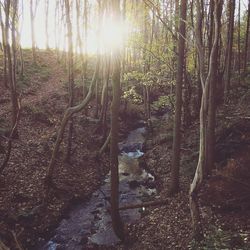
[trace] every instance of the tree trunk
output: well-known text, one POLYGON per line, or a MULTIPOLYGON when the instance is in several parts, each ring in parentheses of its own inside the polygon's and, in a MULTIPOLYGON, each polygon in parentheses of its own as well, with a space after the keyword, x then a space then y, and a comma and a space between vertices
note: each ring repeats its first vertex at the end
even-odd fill
MULTIPOLYGON (((113 229, 115 233, 120 239, 124 238, 123 224, 120 217, 119 210, 119 183, 118 160, 118 151, 119 121, 118 119, 119 115, 120 99, 121 94, 120 85, 120 77, 121 65, 120 50, 114 48, 112 52, 113 71, 112 76, 112 82, 113 96, 111 108, 111 125, 110 154, 111 176, 111 213, 112 223, 113 229)), ((113 14, 113 22, 116 22, 120 20, 120 0, 112 0, 113 14)))
POLYGON ((241 38, 240 40, 241 32, 240 28, 241 26, 241 22, 240 18, 241 8, 240 0, 238 2, 238 36, 237 38, 238 42, 237 40, 238 46, 238 77, 239 77, 238 81, 239 81, 238 83, 240 86, 241 82, 241 46, 240 42, 241 38))
MULTIPOLYGON (((214 57, 212 64, 213 70, 211 74, 211 80, 209 88, 209 93, 208 114, 206 142, 206 151, 207 149, 206 156, 207 154, 206 161, 206 175, 211 173, 211 169, 212 170, 214 166, 215 152, 215 133, 216 111, 216 97, 215 99, 216 91, 216 84, 218 80, 219 66, 219 62, 218 58, 219 54, 218 47, 218 43, 216 47, 215 46, 214 57)), ((222 0, 218 3, 217 10, 218 33, 219 35, 221 31, 220 26, 221 28, 222 3, 222 0)), ((209 34, 213 36, 212 32, 209 34)), ((211 25, 215 25, 212 22, 211 25)), ((209 57, 211 53, 211 49, 210 52, 209 57)))
MULTIPOLYGON (((6 48, 8 63, 8 78, 9 82, 8 87, 9 85, 11 93, 12 113, 12 128, 16 122, 16 120, 18 109, 18 104, 16 86, 16 68, 15 70, 16 62, 16 56, 15 45, 16 47, 15 41, 16 43, 15 36, 15 26, 12 30, 12 41, 13 39, 12 46, 12 52, 11 50, 9 38, 10 22, 10 9, 11 5, 10 0, 6 0, 5 10, 5 14, 6 18, 5 23, 5 30, 6 44, 6 48)), ((17 9, 16 9, 11 13, 13 14, 12 18, 14 21, 16 17, 16 13, 17 9)), ((14 131, 14 135, 18 132, 16 131, 18 130, 14 131)))
POLYGON ((46 0, 45 3, 45 28, 46 44, 46 49, 49 50, 49 40, 48 25, 48 20, 49 16, 48 18, 49 6, 49 0, 46 0))
POLYGON ((228 23, 227 42, 226 57, 225 62, 225 66, 224 85, 224 100, 226 100, 228 96, 228 94, 230 90, 231 70, 232 54, 233 42, 234 24, 234 20, 235 4, 235 0, 229 0, 228 3, 228 10, 229 14, 228 19, 228 23))
POLYGON ((51 183, 54 167, 57 154, 59 150, 60 145, 62 141, 65 129, 66 126, 68 122, 74 114, 79 112, 83 110, 92 98, 95 84, 97 77, 99 69, 99 58, 98 58, 95 70, 88 93, 86 96, 79 105, 72 107, 67 108, 67 109, 64 114, 64 116, 62 120, 61 125, 58 131, 57 138, 55 144, 50 161, 49 165, 47 169, 45 180, 45 185, 49 185, 51 183))
MULTIPOLYGON (((199 240, 203 238, 202 227, 200 218, 200 214, 198 202, 198 193, 201 187, 204 177, 206 164, 205 160, 208 156, 205 146, 206 140, 206 123, 208 116, 208 110, 207 112, 209 93, 209 88, 214 77, 216 70, 215 66, 216 64, 216 50, 218 50, 219 30, 219 23, 218 16, 219 6, 223 4, 223 0, 216 0, 215 2, 214 23, 215 21, 213 44, 211 49, 211 53, 209 59, 209 69, 207 77, 205 79, 205 74, 201 75, 203 90, 201 105, 200 114, 200 133, 199 154, 199 158, 194 178, 192 183, 190 187, 189 199, 190 205, 190 209, 192 220, 193 231, 193 235, 195 239, 199 240)), ((202 52, 204 48, 202 44, 199 43, 200 41, 199 35, 197 35, 200 31, 197 24, 196 30, 196 39, 199 55, 199 63, 202 69, 204 66, 204 53, 202 52)), ((196 0, 197 4, 197 23, 201 17, 201 7, 200 0, 196 0)))
POLYGON ((173 194, 179 191, 179 174, 180 156, 181 134, 181 120, 182 98, 182 90, 184 71, 185 65, 184 67, 185 59, 185 45, 186 25, 185 20, 186 22, 187 8, 187 0, 181 0, 180 8, 181 8, 180 14, 179 29, 178 52, 177 72, 176 81, 176 88, 175 93, 176 97, 175 106, 174 131, 173 148, 173 156, 171 170, 171 184, 169 194, 173 194))
POLYGON ((249 58, 248 57, 249 41, 249 35, 250 19, 250 0, 248 2, 247 18, 247 22, 246 31, 245 40, 244 59, 244 73, 246 73, 247 67, 247 62, 249 58))
MULTIPOLYGON (((36 53, 36 46, 35 33, 34 26, 35 12, 33 4, 33 0, 30 0, 30 14, 31 28, 31 32, 32 46, 33 62, 35 63, 37 62, 36 53)), ((36 5, 35 8, 36 10, 36 5)))
MULTIPOLYGON (((70 14, 70 9, 69 0, 65 0, 66 20, 67 24, 68 44, 68 58, 67 56, 68 62, 68 84, 69 96, 69 100, 68 107, 72 107, 74 104, 74 82, 73 63, 73 49, 72 30, 72 26, 70 14)), ((73 119, 71 118, 69 122, 68 142, 67 143, 67 151, 65 156, 65 160, 70 162, 71 150, 72 146, 73 126, 73 119)))
POLYGON ((1 25, 2 37, 3 53, 3 65, 4 69, 3 67, 4 75, 4 85, 7 89, 8 87, 8 81, 7 72, 8 74, 7 69, 7 56, 6 39, 6 35, 4 21, 3 23, 2 8, 3 8, 1 4, 0 6, 0 19, 1 25))

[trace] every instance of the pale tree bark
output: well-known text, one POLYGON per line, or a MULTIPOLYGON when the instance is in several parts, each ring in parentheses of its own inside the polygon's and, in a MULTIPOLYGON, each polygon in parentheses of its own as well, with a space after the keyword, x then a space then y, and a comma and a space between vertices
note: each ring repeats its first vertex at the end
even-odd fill
POLYGON ((45 0, 45 29, 46 45, 46 49, 49 50, 49 38, 48 25, 49 15, 48 17, 49 13, 49 0, 45 0))
POLYGON ((173 156, 171 170, 171 184, 169 193, 172 194, 176 193, 179 189, 179 174, 180 156, 181 134, 181 121, 182 99, 182 86, 184 81, 185 57, 185 45, 186 27, 187 5, 187 0, 181 0, 180 11, 179 29, 178 52, 177 71, 175 97, 176 95, 175 108, 174 128, 173 151, 173 156))
POLYGON ((87 77, 88 63, 88 55, 87 51, 88 39, 88 0, 84 0, 84 10, 83 12, 84 16, 83 20, 84 34, 84 61, 83 78, 83 82, 84 80, 83 87, 83 99, 86 95, 86 90, 85 92, 86 86, 87 77))
POLYGON ((34 25, 36 13, 38 4, 38 0, 35 0, 35 7, 34 4, 34 0, 30 0, 30 14, 31 28, 31 32, 32 46, 33 62, 35 63, 37 62, 36 47, 35 30, 34 25))
POLYGON ((49 165, 46 172, 45 182, 45 186, 51 184, 56 158, 60 147, 61 142, 62 142, 65 129, 69 121, 74 114, 79 112, 81 111, 87 106, 93 95, 94 88, 96 80, 98 75, 99 67, 99 59, 98 59, 91 83, 90 87, 89 88, 88 93, 86 96, 79 105, 72 107, 68 107, 64 114, 61 124, 61 125, 58 131, 57 137, 50 161, 49 165))
POLYGON ((5 27, 2 14, 2 10, 3 6, 1 4, 0 7, 0 19, 2 35, 3 54, 3 63, 4 79, 4 85, 7 89, 8 87, 8 79, 7 75, 8 73, 7 70, 8 72, 7 59, 7 52, 6 43, 6 39, 5 35, 6 37, 5 27))
MULTIPOLYGON (((5 31, 6 45, 6 49, 8 65, 8 78, 11 95, 12 109, 12 128, 16 122, 16 120, 18 109, 18 102, 16 84, 16 68, 15 70, 16 62, 16 52, 15 27, 15 23, 17 15, 17 5, 16 7, 17 2, 15 2, 14 6, 11 6, 11 2, 10 0, 6 0, 5 3, 5 31), (12 44, 12 48, 11 50, 9 34, 10 28, 10 15, 12 13, 12 40, 13 40, 12 44), (13 12, 10 11, 11 7, 13 7, 13 12)), ((17 133, 17 129, 14 133, 15 134, 17 133)))
MULTIPOLYGON (((206 136, 206 121, 208 117, 208 108, 209 88, 213 79, 215 72, 216 51, 218 46, 219 36, 218 13, 218 8, 220 4, 222 5, 223 0, 215 0, 214 23, 214 34, 213 43, 209 59, 209 70, 207 76, 201 75, 203 90, 201 103, 200 116, 200 134, 199 153, 199 157, 197 166, 195 174, 192 183, 190 187, 189 196, 190 209, 192 220, 193 231, 193 235, 196 240, 199 240, 203 238, 202 226, 201 224, 200 211, 198 201, 198 193, 201 187, 204 178, 205 172, 205 160, 207 156, 205 148, 206 136)), ((197 30, 198 24, 196 30, 196 41, 198 49, 199 55, 199 63, 202 69, 204 66, 204 60, 205 62, 204 54, 203 45, 199 43, 199 37, 197 34, 201 32, 198 28, 197 30)), ((198 23, 201 16, 201 9, 200 0, 196 0, 197 6, 197 21, 198 23)))
POLYGON ((244 55, 244 62, 243 60, 244 66, 243 64, 244 73, 246 73, 247 67, 247 63, 249 59, 248 52, 249 54, 249 36, 250 20, 250 0, 248 2, 247 19, 246 32, 245 36, 244 55))
MULTIPOLYGON (((119 127, 119 123, 118 116, 119 118, 120 98, 121 95, 120 82, 121 60, 120 49, 116 48, 113 48, 112 55, 113 70, 112 75, 112 82, 113 96, 111 108, 111 122, 110 153, 111 178, 111 213, 112 223, 113 229, 115 233, 120 239, 124 239, 124 230, 122 221, 120 217, 119 210, 119 182, 118 159, 118 145, 119 127)), ((120 21, 120 0, 112 0, 113 22, 115 23, 120 21)))
POLYGON ((224 84, 224 100, 227 100, 228 94, 230 90, 231 73, 232 57, 233 40, 234 26, 234 22, 235 4, 235 0, 229 0, 228 3, 228 19, 227 44, 225 61, 225 65, 224 84))
POLYGON ((108 86, 110 75, 110 55, 108 52, 104 57, 105 62, 104 65, 103 80, 103 84, 101 100, 101 111, 100 116, 101 128, 103 136, 103 138, 106 138, 107 132, 107 117, 108 99, 108 86))

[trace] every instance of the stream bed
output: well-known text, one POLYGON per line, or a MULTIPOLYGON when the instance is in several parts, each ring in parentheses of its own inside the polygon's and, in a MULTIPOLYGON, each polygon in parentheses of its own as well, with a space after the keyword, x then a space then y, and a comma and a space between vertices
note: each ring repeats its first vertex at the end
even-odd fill
MULTIPOLYGON (((110 172, 105 178, 102 185, 94 192, 89 200, 78 205, 71 210, 67 218, 63 219, 57 228, 54 232, 54 236, 40 249, 45 250, 57 250, 61 249, 70 250, 74 249, 75 250, 85 249, 89 246, 99 245, 113 246, 119 243, 120 241, 113 232, 110 214, 109 215, 108 209, 110 206, 110 172)), ((120 153, 119 158, 119 174, 120 182, 119 186, 120 200, 120 206, 131 204, 139 204, 145 199, 156 194, 155 183, 155 178, 144 169, 140 169, 138 159, 144 154, 142 150, 145 139, 146 128, 142 127, 134 130, 130 132, 126 140, 120 143, 119 144, 120 153)), ((140 219, 142 214, 143 209, 130 209, 119 212, 124 223, 130 223, 140 219)))

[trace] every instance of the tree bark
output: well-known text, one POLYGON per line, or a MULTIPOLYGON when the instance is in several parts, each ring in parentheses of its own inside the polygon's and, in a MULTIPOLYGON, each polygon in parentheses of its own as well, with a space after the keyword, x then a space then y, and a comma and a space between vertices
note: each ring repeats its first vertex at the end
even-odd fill
POLYGON ((243 65, 244 69, 244 73, 246 73, 247 67, 247 62, 249 58, 248 59, 249 41, 249 36, 250 20, 250 0, 248 2, 247 18, 247 24, 246 29, 245 40, 244 59, 244 67, 243 65))
MULTIPOLYGON (((68 62, 68 84, 69 98, 68 107, 72 107, 74 104, 74 84, 73 61, 73 47, 72 30, 72 26, 70 14, 70 7, 69 0, 65 0, 66 20, 67 25, 68 43, 68 58, 67 56, 68 62)), ((72 146, 73 126, 73 119, 72 117, 69 121, 68 141, 67 142, 67 151, 65 157, 65 161, 70 161, 71 151, 72 146)))
MULTIPOLYGON (((211 169, 212 170, 214 166, 215 154, 215 139, 216 107, 216 97, 215 99, 216 91, 216 84, 218 80, 219 64, 218 55, 219 57, 219 51, 218 44, 217 44, 214 50, 214 58, 212 62, 210 62, 214 65, 212 65, 211 79, 209 89, 209 93, 208 114, 206 142, 206 151, 207 149, 206 156, 207 154, 206 161, 206 175, 211 173, 211 169)), ((219 35, 221 31, 220 27, 221 27, 222 4, 221 0, 219 3, 218 1, 217 12, 218 31, 219 35)), ((214 21, 210 24, 214 26, 214 21)), ((212 32, 209 34, 213 36, 212 32)), ((209 39, 213 40, 212 38, 209 39)))
POLYGON ((187 8, 187 0, 182 0, 180 8, 181 8, 180 14, 179 29, 178 52, 177 72, 176 81, 176 86, 175 93, 176 97, 175 106, 174 131, 173 148, 173 156, 171 168, 171 184, 169 193, 172 195, 173 194, 179 191, 179 173, 180 157, 181 135, 181 120, 182 98, 182 90, 184 71, 185 65, 184 67, 185 59, 185 45, 186 25, 185 20, 186 22, 187 8))
POLYGON ((76 106, 67 108, 67 109, 64 114, 64 116, 62 120, 61 125, 58 132, 57 137, 55 144, 50 161, 49 165, 47 169, 45 180, 45 185, 49 185, 51 182, 55 163, 56 157, 58 153, 60 145, 62 141, 65 128, 67 124, 70 119, 74 114, 79 112, 84 109, 91 99, 93 95, 94 88, 96 79, 97 79, 97 73, 99 70, 99 59, 96 64, 95 72, 94 72, 90 87, 89 88, 88 94, 86 96, 80 104, 76 106))
POLYGON ((224 100, 227 100, 228 94, 230 90, 231 73, 232 55, 233 42, 234 24, 234 20, 235 4, 235 0, 229 0, 228 3, 228 10, 229 14, 228 18, 228 22, 227 43, 226 55, 225 64, 224 85, 224 100))
MULTIPOLYGON (((118 118, 119 116, 120 98, 121 94, 120 83, 121 59, 120 53, 120 49, 114 48, 112 52, 112 59, 113 67, 112 78, 112 82, 113 98, 111 108, 111 129, 110 134, 111 132, 110 145, 110 154, 111 176, 111 213, 112 223, 113 229, 115 233, 120 239, 124 239, 124 233, 123 224, 120 217, 119 210, 119 182, 118 159, 118 150, 119 122, 118 118)), ((120 20, 120 0, 113 0, 112 2, 113 18, 113 22, 116 22, 120 20)))
POLYGON ((34 27, 34 23, 36 12, 37 5, 37 1, 36 0, 35 7, 33 5, 33 0, 30 0, 30 14, 31 28, 31 32, 32 46, 33 62, 35 63, 37 62, 36 49, 35 31, 34 27))
MULTIPOLYGON (((214 34, 213 43, 209 60, 209 69, 207 77, 205 79, 205 74, 201 75, 201 79, 203 79, 203 91, 201 104, 200 115, 200 134, 199 153, 199 157, 197 166, 193 181, 190 187, 189 197, 191 217, 192 217, 193 235, 196 240, 200 240, 203 238, 202 227, 200 217, 200 212, 198 202, 198 193, 201 187, 204 177, 205 171, 205 160, 207 156, 205 148, 206 136, 206 123, 208 111, 207 110, 208 106, 209 88, 213 79, 215 72, 216 51, 218 46, 219 34, 218 9, 220 4, 224 4, 222 0, 215 0, 214 25, 214 34)), ((204 49, 202 44, 199 44, 200 40, 199 35, 197 35, 200 31, 197 24, 196 30, 196 39, 199 55, 199 63, 201 66, 201 68, 204 68, 204 53, 199 51, 204 49)), ((197 6, 197 22, 199 22, 199 18, 201 18, 201 7, 200 0, 196 0, 197 6)))
POLYGON ((48 26, 48 22, 49 16, 48 18, 49 10, 49 0, 46 0, 45 3, 45 28, 46 44, 46 49, 49 50, 49 37, 48 26))

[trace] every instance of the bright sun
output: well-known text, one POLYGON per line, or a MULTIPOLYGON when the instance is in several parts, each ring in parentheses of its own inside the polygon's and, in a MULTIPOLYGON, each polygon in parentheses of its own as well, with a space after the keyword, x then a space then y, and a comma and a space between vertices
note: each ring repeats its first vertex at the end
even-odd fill
MULTIPOLYGON (((98 27, 98 22, 96 18, 91 18, 89 22, 89 26, 86 49, 88 54, 95 54, 98 50, 100 54, 111 50, 113 48, 117 48, 122 45, 129 32, 129 27, 128 23, 124 23, 118 22, 114 23, 109 15, 105 15, 102 20, 101 27, 98 27)), ((66 26, 61 27, 61 30, 55 30, 55 16, 53 12, 49 12, 49 25, 48 29, 49 37, 49 44, 51 48, 56 48, 55 40, 60 41, 59 46, 60 50, 67 50, 67 42, 65 38, 67 33, 66 26)), ((38 48, 45 49, 46 41, 45 31, 45 27, 44 2, 40 1, 37 11, 35 22, 35 31, 36 43, 38 48)), ((31 39, 30 16, 26 15, 20 19, 22 32, 21 43, 24 48, 31 47, 31 39)), ((76 43, 76 34, 77 30, 75 17, 72 21, 73 35, 73 42, 76 43)), ((24 2, 24 13, 29 13, 29 3, 24 2)), ((52 11, 55 7, 55 1, 50 1, 50 8, 52 11)))

